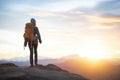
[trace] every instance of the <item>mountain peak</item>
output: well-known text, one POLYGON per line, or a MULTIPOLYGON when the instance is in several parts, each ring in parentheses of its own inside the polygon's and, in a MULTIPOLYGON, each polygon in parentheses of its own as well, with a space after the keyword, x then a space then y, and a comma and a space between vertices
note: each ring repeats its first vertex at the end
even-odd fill
POLYGON ((41 65, 38 65, 34 67, 37 68, 45 70, 57 71, 62 72, 69 72, 65 70, 64 70, 57 66, 53 64, 49 64, 45 66, 41 65))
POLYGON ((17 67, 15 64, 11 63, 2 63, 4 64, 0 64, 0 68, 3 67, 17 67))
POLYGON ((24 67, 19 67, 12 63, 7 63, 3 64, 0 64, 0 80, 88 80, 83 77, 82 76, 70 73, 69 72, 64 70, 53 64, 49 64, 45 66, 41 65, 36 66, 32 67, 26 67, 28 68, 24 67))

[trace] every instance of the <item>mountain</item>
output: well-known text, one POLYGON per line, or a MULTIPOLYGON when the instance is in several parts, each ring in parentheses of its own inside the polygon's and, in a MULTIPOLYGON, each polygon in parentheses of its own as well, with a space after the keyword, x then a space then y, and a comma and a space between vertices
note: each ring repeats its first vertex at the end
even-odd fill
MULTIPOLYGON (((39 61, 39 65, 40 64, 46 65, 52 63, 50 64, 54 64, 72 73, 76 73, 80 75, 82 75, 87 78, 91 80, 120 80, 120 68, 119 59, 120 61, 119 57, 118 59, 111 59, 107 60, 109 59, 97 60, 90 60, 86 58, 82 58, 77 55, 68 55, 70 56, 66 56, 56 59, 49 59, 51 58, 43 59, 39 59, 38 63, 39 61)), ((13 63, 19 66, 28 66, 29 64, 29 60, 25 61, 12 61, 0 60, 0 63, 13 63)))
POLYGON ((20 67, 12 63, 3 63, 5 64, 0 64, 0 80, 87 80, 87 79, 79 75, 71 73, 65 70, 64 70, 53 64, 49 64, 45 66, 41 65, 39 65, 32 67, 20 67))
MULTIPOLYGON (((19 66, 26 66, 27 65, 28 67, 29 63, 29 57, 14 57, 16 58, 12 58, 8 60, 0 60, 0 64, 5 63, 13 63, 19 66)), ((60 63, 65 61, 66 60, 67 60, 68 55, 67 57, 65 56, 66 57, 56 58, 54 59, 46 57, 39 57, 38 63, 41 64, 46 65, 50 63, 54 64, 55 63, 60 63)))
POLYGON ((83 59, 79 58, 72 58, 71 60, 71 58, 61 63, 56 63, 56 65, 71 72, 79 74, 84 76, 91 80, 120 80, 120 65, 115 65, 112 63, 106 60, 91 60, 84 58, 83 59))

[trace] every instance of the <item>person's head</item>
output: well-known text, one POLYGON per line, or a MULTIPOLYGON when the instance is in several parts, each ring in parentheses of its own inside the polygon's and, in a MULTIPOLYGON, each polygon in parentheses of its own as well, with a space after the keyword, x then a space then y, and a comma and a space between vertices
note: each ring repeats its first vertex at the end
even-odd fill
POLYGON ((36 25, 36 20, 33 18, 31 18, 31 22, 35 27, 36 25))

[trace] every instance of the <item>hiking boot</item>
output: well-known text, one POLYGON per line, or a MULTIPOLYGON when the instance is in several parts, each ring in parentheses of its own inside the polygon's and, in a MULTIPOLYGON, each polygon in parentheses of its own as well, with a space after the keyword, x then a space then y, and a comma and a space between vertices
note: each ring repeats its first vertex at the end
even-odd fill
POLYGON ((35 65, 36 66, 38 66, 37 62, 35 65))
POLYGON ((30 67, 33 67, 33 65, 30 65, 30 67))

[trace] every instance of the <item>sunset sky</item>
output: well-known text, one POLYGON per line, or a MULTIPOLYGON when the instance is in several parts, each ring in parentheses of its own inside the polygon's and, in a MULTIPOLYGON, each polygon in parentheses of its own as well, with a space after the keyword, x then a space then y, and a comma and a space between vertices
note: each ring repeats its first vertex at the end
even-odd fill
POLYGON ((35 18, 37 22, 37 26, 39 29, 41 34, 42 40, 42 44, 38 46, 38 52, 39 56, 41 56, 53 58, 57 58, 73 54, 77 54, 82 57, 93 57, 100 56, 106 58, 119 58, 120 56, 120 0, 0 0, 0 31, 0 59, 8 59, 16 57, 22 57, 29 56, 29 51, 27 46, 24 51, 23 44, 24 40, 23 36, 25 24, 26 22, 30 22, 30 18, 35 18))

